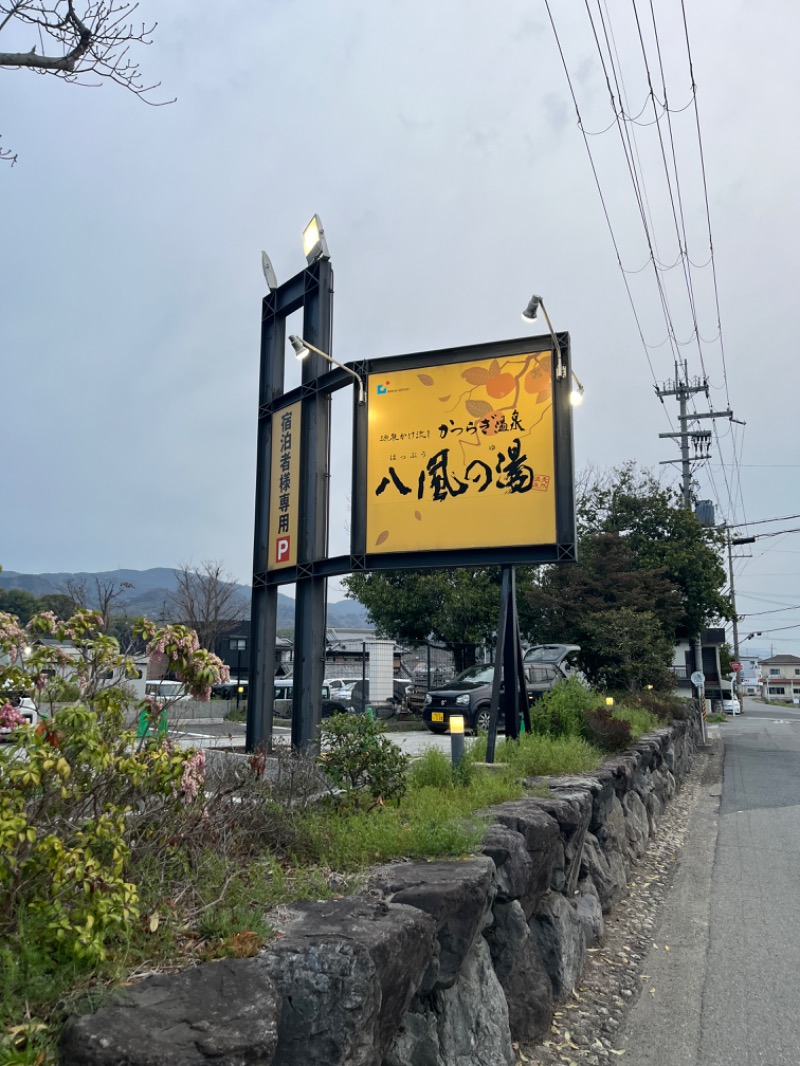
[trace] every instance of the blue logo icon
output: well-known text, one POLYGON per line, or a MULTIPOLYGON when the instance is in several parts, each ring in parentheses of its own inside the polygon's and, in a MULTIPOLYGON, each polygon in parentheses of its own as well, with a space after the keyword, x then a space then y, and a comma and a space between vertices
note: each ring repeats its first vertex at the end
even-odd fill
POLYGON ((377 387, 377 395, 385 395, 387 392, 387 386, 379 384, 377 387))

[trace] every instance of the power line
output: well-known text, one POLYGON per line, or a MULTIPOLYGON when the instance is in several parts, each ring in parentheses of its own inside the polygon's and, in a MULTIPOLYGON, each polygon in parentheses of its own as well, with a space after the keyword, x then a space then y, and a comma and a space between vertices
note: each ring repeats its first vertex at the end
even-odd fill
MULTIPOLYGON (((777 522, 789 521, 797 519, 800 519, 800 514, 790 514, 792 515, 740 523, 728 523, 726 527, 730 529, 755 526, 777 522)), ((784 532, 790 532, 793 530, 788 530, 784 532)), ((777 533, 773 535, 779 535, 777 533)))
POLYGON ((767 532, 753 535, 758 539, 761 539, 782 536, 791 533, 800 532, 800 527, 794 527, 794 528, 783 530, 767 532))
MULTIPOLYGON (((635 116, 631 109, 614 28, 606 0, 596 0, 596 17, 587 0, 583 2, 608 93, 613 120, 602 132, 607 133, 615 126, 649 256, 638 272, 651 268, 666 328, 666 338, 657 345, 648 344, 627 274, 635 272, 626 270, 583 117, 549 0, 544 0, 612 242, 650 370, 655 380, 651 350, 669 343, 677 364, 677 353, 685 344, 696 343, 702 370, 707 379, 704 344, 720 343, 725 394, 729 393, 709 205, 708 188, 688 24, 682 0, 681 7, 694 118, 701 169, 703 207, 708 238, 709 259, 701 264, 698 257, 691 258, 680 167, 671 115, 679 110, 670 108, 663 48, 653 2, 649 0, 651 28, 661 86, 656 90, 648 44, 636 0, 631 2, 648 89, 643 106, 635 116), (661 156, 659 172, 663 171, 677 246, 676 258, 667 264, 657 242, 652 201, 634 126, 642 126, 641 117, 645 108, 651 108, 661 156), (717 332, 706 342, 700 327, 699 308, 693 280, 693 269, 703 269, 712 266, 717 332), (663 275, 680 267, 691 314, 692 332, 687 340, 680 338, 663 275), (662 133, 661 120, 666 119, 667 137, 662 133)), ((733 464, 719 463, 728 502, 723 506, 711 470, 708 481, 720 512, 729 520, 736 515, 738 499, 744 508, 741 479, 741 449, 737 456, 736 436, 730 433, 733 464), (729 482, 727 465, 735 468, 736 476, 729 482)), ((712 428, 721 457, 725 449, 718 427, 712 428)), ((688 421, 680 429, 688 430, 688 421)))
POLYGON ((595 163, 584 126, 573 83, 569 71, 560 38, 551 12, 549 0, 545 0, 545 5, 554 35, 576 114, 578 126, 581 132, 606 223, 631 307, 645 355, 654 381, 657 385, 657 380, 640 319, 626 273, 623 267, 620 249, 613 227, 595 163))

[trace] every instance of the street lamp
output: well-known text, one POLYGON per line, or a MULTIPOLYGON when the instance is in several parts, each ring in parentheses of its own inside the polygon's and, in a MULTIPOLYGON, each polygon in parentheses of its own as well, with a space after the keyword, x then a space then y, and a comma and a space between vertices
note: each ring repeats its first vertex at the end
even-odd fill
POLYGON ((361 378, 356 372, 305 340, 295 335, 289 335, 289 341, 294 349, 297 360, 301 360, 307 357, 311 350, 332 364, 343 370, 351 376, 357 381, 359 390, 358 397, 358 403, 362 406, 365 402, 365 396, 363 383, 361 378))
POLYGON ((566 368, 563 363, 561 349, 542 299, 539 295, 533 295, 530 299, 528 305, 522 313, 522 317, 525 322, 530 323, 535 321, 540 308, 545 318, 545 319, 557 356, 556 379, 563 379, 566 375, 566 368))

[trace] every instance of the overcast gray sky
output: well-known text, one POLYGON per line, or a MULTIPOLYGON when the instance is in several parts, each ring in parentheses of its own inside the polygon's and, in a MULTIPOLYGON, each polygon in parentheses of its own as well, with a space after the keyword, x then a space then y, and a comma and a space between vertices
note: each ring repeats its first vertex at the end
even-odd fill
MULTIPOLYGON (((2 333, 3 567, 24 572, 143 568, 218 559, 243 583, 251 577, 261 271, 260 248, 268 250, 281 281, 303 268, 300 232, 315 211, 325 223, 335 274, 334 355, 346 360, 525 335, 520 313, 533 291, 543 296, 554 326, 571 334, 574 367, 587 392, 575 419, 576 464, 608 467, 632 459, 675 478, 677 445, 657 435, 676 427, 676 402, 659 403, 653 386, 672 377, 674 359, 644 232, 586 6, 576 0, 551 5, 623 266, 636 306, 642 337, 629 302, 544 0, 369 3, 365 0, 231 0, 222 7, 181 0, 141 0, 140 14, 160 22, 141 64, 175 105, 152 109, 113 85, 84 89, 26 72, 0 71, 3 143, 20 153, 18 165, 0 169, 3 238, 2 333)), ((796 353, 800 235, 798 117, 800 9, 795 0, 685 0, 701 128, 725 355, 718 341, 702 176, 680 0, 660 0, 657 52, 648 3, 637 3, 658 97, 663 63, 677 164, 701 346, 696 341, 657 131, 668 137, 665 115, 655 126, 632 4, 609 4, 613 41, 642 170, 648 225, 664 275, 675 335, 691 376, 708 374, 712 407, 732 410, 746 427, 719 420, 709 461, 694 466, 699 495, 716 501, 718 521, 751 522, 800 512, 796 353)), ((800 533, 757 541, 735 567, 742 634, 800 623, 800 612, 756 613, 800 604, 800 533)), ((334 405, 332 552, 348 550, 348 396, 334 405)), ((800 654, 800 628, 777 631, 750 644, 800 654)), ((751 529, 751 533, 800 526, 798 519, 751 529)))

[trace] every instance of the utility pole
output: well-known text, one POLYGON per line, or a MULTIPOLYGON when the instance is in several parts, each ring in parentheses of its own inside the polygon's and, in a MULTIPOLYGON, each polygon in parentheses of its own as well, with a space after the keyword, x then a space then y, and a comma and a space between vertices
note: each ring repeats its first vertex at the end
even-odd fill
POLYGON ((746 542, 750 540, 754 541, 755 538, 743 538, 733 541, 730 534, 730 530, 726 530, 728 559, 729 567, 729 580, 731 600, 733 611, 733 654, 734 662, 739 662, 739 646, 738 619, 736 611, 735 591, 732 548, 732 544, 746 542))
MULTIPOLYGON (((756 536, 736 538, 731 538, 730 531, 726 526, 727 548, 728 554, 730 591, 733 614, 732 624, 733 632, 733 661, 738 663, 740 654, 739 648, 738 617, 736 607, 733 560, 732 546, 753 543, 755 542, 756 536)), ((734 694, 738 694, 738 674, 734 683, 734 694)))
MULTIPOLYGON (((688 411, 688 400, 693 394, 703 393, 709 398, 708 378, 689 379, 687 361, 683 362, 681 368, 676 360, 674 381, 668 382, 655 390, 662 403, 667 396, 677 397, 679 404, 679 432, 659 433, 659 438, 679 439, 681 451, 682 493, 684 506, 691 510, 693 505, 692 494, 692 462, 707 459, 710 453, 711 431, 690 427, 690 423, 704 419, 726 417, 732 420, 733 414, 730 410, 702 413, 688 411), (694 456, 690 455, 690 440, 694 449, 694 456)), ((695 670, 702 673, 702 643, 700 634, 695 634, 692 639, 694 654, 695 670)), ((706 726, 702 710, 704 699, 704 690, 702 686, 698 690, 702 740, 706 742, 706 726)))
MULTIPOLYGON (((688 399, 694 394, 703 393, 709 398, 709 387, 707 378, 689 379, 686 360, 682 365, 683 374, 681 378, 679 364, 675 363, 675 380, 656 387, 656 393, 663 404, 664 397, 675 396, 679 402, 679 432, 659 433, 660 438, 680 439, 682 478, 682 492, 684 504, 688 509, 692 509, 691 476, 691 463, 709 458, 711 434, 710 430, 690 429, 688 424, 695 421, 723 417, 732 419, 733 414, 730 410, 701 413, 688 411, 688 399), (694 456, 690 452, 690 440, 694 449, 694 456)), ((673 460, 664 461, 671 464, 673 460)))

